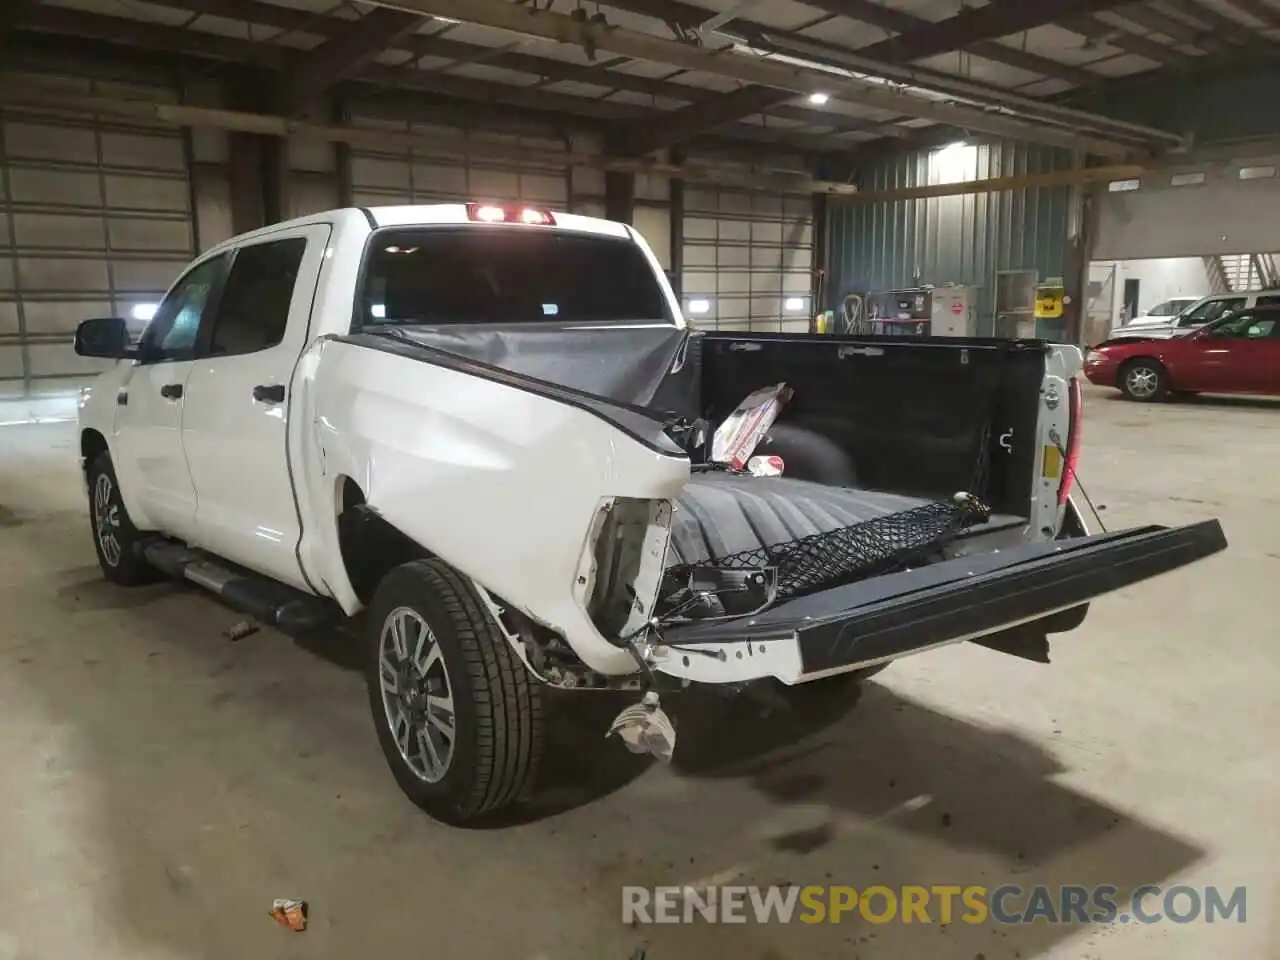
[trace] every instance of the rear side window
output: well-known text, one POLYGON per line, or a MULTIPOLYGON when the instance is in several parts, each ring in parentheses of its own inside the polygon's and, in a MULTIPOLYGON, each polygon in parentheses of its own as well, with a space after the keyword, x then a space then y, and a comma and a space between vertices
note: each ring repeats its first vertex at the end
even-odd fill
POLYGON ((422 228, 382 232, 374 236, 366 264, 361 306, 363 324, 446 324, 566 322, 672 322, 669 308, 656 274, 638 246, 625 239, 520 226, 469 228, 422 228))
POLYGON ((236 254, 219 300, 210 346, 211 355, 232 355, 253 353, 279 344, 284 336, 295 284, 306 247, 306 238, 289 238, 241 248, 236 254))
POLYGON ((1267 296, 1259 296, 1256 301, 1256 307, 1267 307, 1280 305, 1280 296, 1272 295, 1267 296))
POLYGON ((1277 324, 1277 318, 1274 311, 1258 313, 1245 312, 1223 320, 1213 331, 1214 337, 1245 339, 1266 339, 1274 336, 1277 324))
POLYGON ((1150 316, 1167 317, 1176 315, 1182 305, 1176 301, 1166 301, 1155 305, 1149 312, 1150 316))

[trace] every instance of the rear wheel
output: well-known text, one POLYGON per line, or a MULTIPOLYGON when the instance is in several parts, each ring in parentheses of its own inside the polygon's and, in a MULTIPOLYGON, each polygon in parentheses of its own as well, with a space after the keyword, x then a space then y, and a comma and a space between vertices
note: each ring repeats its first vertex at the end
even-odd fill
POLYGON ((1169 379, 1167 373, 1158 361, 1143 358, 1131 361, 1119 371, 1119 385, 1122 392, 1128 399, 1140 402, 1152 402, 1161 400, 1167 395, 1169 388, 1169 379))
POLYGON ((413 802, 441 822, 462 825, 520 801, 532 787, 544 745, 540 686, 528 673, 472 586, 441 560, 426 559, 394 568, 379 585, 368 613, 368 653, 366 677, 374 723, 383 753, 401 789, 413 802))
POLYGON ((154 582, 160 575, 142 557, 140 547, 141 535, 131 520, 122 500, 118 483, 109 453, 103 452, 90 462, 87 472, 89 502, 95 549, 104 576, 110 581, 121 585, 130 586, 154 582))

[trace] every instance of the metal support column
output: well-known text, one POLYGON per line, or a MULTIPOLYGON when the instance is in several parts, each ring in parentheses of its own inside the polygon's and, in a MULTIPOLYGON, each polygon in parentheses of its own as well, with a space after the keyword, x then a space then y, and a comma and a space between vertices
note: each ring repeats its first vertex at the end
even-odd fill
MULTIPOLYGON (((683 299, 685 183, 682 179, 672 177, 669 181, 669 192, 670 208, 669 212, 670 234, 670 263, 669 278, 678 299, 683 299)), ((678 165, 685 161, 681 153, 673 149, 670 153, 669 162, 678 165)))
MULTIPOLYGON (((1085 335, 1091 238, 1089 208, 1090 198, 1089 189, 1084 183, 1077 183, 1070 187, 1067 216, 1068 236, 1064 251, 1064 281, 1066 302, 1064 306, 1064 340, 1068 343, 1083 346, 1085 335)), ((1083 168, 1087 161, 1085 154, 1076 152, 1073 156, 1073 168, 1083 168)))

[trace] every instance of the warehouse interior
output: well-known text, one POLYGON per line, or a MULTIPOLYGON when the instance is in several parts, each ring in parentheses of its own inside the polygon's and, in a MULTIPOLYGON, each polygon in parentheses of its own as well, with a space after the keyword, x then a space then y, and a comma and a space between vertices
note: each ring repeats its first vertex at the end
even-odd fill
POLYGON ((228 640, 241 616, 196 589, 165 583, 126 592, 101 580, 95 561, 75 421, 79 391, 117 361, 76 355, 71 338, 84 319, 119 317, 140 337, 172 283, 197 255, 246 231, 328 210, 458 202, 511 203, 626 222, 646 239, 691 328, 785 334, 958 336, 1088 347, 1165 300, 1280 287, 1280 0, 186 0, 8 0, 0 11, 0 610, 0 766, 0 957, 332 956, 427 949, 443 957, 666 958, 1263 957, 1276 946, 1277 773, 1265 738, 1280 719, 1272 690, 1280 502, 1256 490, 1280 451, 1276 398, 1204 396, 1138 407, 1085 383, 1083 490, 1104 529, 1220 519, 1231 547, 1224 555, 1097 601, 1083 627, 1055 641, 1049 666, 964 643, 900 661, 838 702, 690 707, 685 759, 653 766, 596 742, 612 699, 555 701, 556 758, 532 814, 482 830, 450 830, 405 802, 379 761, 351 641, 288 637, 271 628, 228 640), (635 925, 620 919, 621 888, 733 882, 764 885, 1114 885, 1122 899, 1143 885, 1248 888, 1251 923, 876 923, 635 925), (277 897, 308 900, 309 928, 296 937, 267 916, 277 897))

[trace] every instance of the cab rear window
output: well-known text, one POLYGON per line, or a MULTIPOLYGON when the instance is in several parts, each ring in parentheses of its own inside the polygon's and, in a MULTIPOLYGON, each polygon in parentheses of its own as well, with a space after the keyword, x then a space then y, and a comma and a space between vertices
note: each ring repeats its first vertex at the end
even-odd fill
POLYGON ((560 323, 672 322, 668 301, 649 261, 637 245, 624 239, 520 225, 461 228, 431 227, 379 231, 372 239, 366 261, 357 320, 364 325, 560 323))

